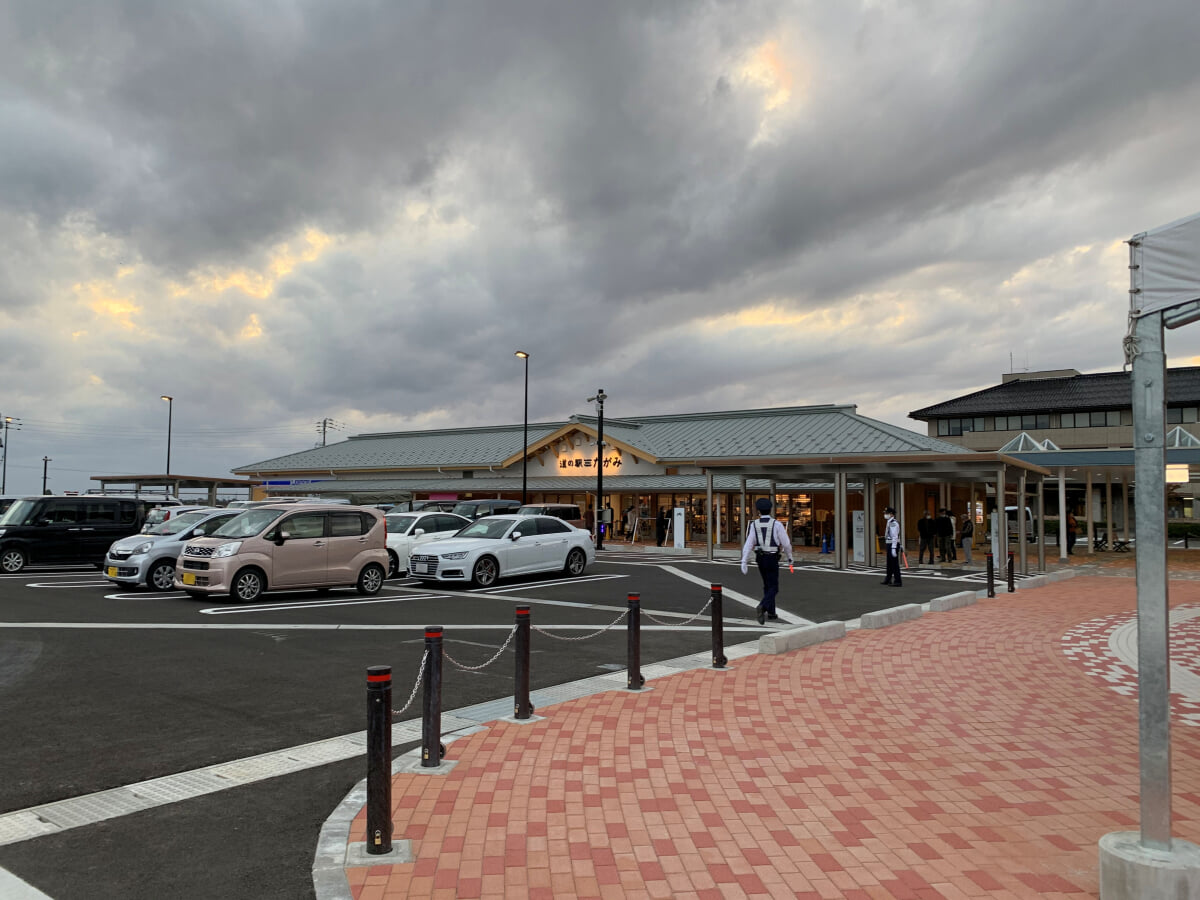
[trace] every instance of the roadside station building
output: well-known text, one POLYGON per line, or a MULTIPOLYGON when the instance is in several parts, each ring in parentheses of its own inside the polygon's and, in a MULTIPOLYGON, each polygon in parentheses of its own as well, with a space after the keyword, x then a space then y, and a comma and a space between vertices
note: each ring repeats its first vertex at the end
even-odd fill
POLYGON ((591 521, 596 512, 597 473, 603 473, 603 506, 614 510, 608 540, 653 541, 657 510, 683 510, 683 539, 712 547, 739 546, 756 497, 769 495, 798 545, 831 542, 838 566, 848 564, 847 546, 856 510, 863 513, 859 543, 865 563, 873 560, 883 506, 896 506, 909 538, 915 538, 915 520, 926 507, 977 508, 982 524, 987 484, 1016 480, 1022 491, 1039 485, 1051 472, 1038 464, 995 452, 981 452, 859 415, 853 405, 822 405, 604 419, 602 451, 597 445, 600 424, 593 415, 575 415, 564 421, 528 424, 529 444, 524 444, 524 424, 357 435, 345 441, 239 467, 234 473, 262 482, 264 494, 345 497, 357 503, 395 502, 410 499, 521 499, 524 479, 528 502, 576 503, 591 521))

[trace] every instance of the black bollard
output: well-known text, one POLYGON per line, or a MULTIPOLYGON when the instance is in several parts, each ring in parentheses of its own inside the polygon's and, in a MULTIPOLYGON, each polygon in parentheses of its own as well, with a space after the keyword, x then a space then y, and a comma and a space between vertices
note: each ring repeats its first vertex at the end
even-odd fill
POLYGON ((728 661, 723 651, 723 589, 721 584, 711 584, 711 596, 712 610, 711 614, 712 632, 713 668, 718 669, 724 668, 728 661))
POLYGON ((1008 592, 1011 593, 1015 592, 1015 576, 1014 553, 1013 551, 1008 551, 1008 570, 1007 574, 1008 584, 1008 592))
POLYGON ((392 679, 390 666, 372 666, 367 669, 367 831, 366 852, 373 855, 391 853, 393 828, 392 818, 391 743, 391 713, 392 679))
POLYGON ((515 644, 515 677, 514 698, 515 704, 514 719, 525 720, 531 717, 533 709, 530 699, 530 650, 531 622, 529 606, 517 606, 515 614, 516 627, 515 644))
POLYGON ((443 626, 425 626, 425 643, 427 655, 424 677, 423 713, 422 724, 422 767, 436 767, 440 765, 443 751, 440 738, 443 626))
POLYGON ((996 596, 995 585, 995 565, 993 553, 989 552, 986 554, 987 570, 987 594, 988 598, 993 598, 996 596))
POLYGON ((640 593, 630 593, 627 595, 628 609, 627 636, 627 662, 628 676, 627 685, 629 690, 639 690, 645 685, 645 680, 640 671, 640 593))

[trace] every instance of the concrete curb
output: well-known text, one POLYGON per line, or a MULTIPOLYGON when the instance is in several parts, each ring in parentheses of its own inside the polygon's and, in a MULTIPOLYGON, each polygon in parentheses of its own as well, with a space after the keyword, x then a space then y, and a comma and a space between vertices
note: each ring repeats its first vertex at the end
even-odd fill
POLYGON ((924 613, 921 604, 906 604, 899 606, 863 614, 860 618, 860 629, 874 629, 886 627, 919 618, 924 613))
POLYGON ((824 642, 839 639, 846 635, 846 623, 839 620, 832 621, 782 630, 759 637, 758 652, 765 655, 779 654, 824 642))
POLYGON ((943 612, 975 604, 978 600, 978 592, 970 591, 964 591, 958 593, 932 599, 929 604, 931 612, 943 612))

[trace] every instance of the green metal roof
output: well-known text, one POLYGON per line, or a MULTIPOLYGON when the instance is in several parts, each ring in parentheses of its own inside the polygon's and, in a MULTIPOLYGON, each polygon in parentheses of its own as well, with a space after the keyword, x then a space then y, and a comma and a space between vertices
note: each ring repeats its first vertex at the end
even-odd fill
MULTIPOLYGON (((757 409, 707 413, 605 419, 605 439, 620 442, 663 465, 687 464, 698 460, 794 458, 800 456, 900 453, 965 453, 962 447, 857 414, 853 406, 827 405, 757 409)), ((522 453, 523 424, 359 435, 342 442, 237 467, 233 472, 242 474, 390 469, 424 469, 498 466, 522 453)), ((557 431, 574 424, 595 432, 597 423, 595 416, 574 416, 567 421, 529 424, 529 447, 536 447, 557 431)))

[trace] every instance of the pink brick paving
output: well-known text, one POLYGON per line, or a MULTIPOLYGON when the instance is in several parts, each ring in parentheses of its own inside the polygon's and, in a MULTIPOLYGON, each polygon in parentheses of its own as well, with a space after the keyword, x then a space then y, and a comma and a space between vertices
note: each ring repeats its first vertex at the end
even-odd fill
MULTIPOLYGON (((1095 636, 1064 645, 1064 636, 1086 623, 1095 630, 1111 627, 1136 606, 1132 580, 1089 576, 1014 595, 790 654, 746 657, 729 673, 694 671, 655 680, 649 694, 607 693, 539 710, 548 719, 526 727, 499 723, 448 746, 458 766, 445 776, 401 775, 394 779, 396 838, 413 840, 416 863, 351 869, 346 872, 358 900, 410 897, 512 898, 1073 898, 1098 896, 1097 841, 1108 831, 1138 828, 1136 700, 1118 694, 1063 651, 1095 636)), ((1173 729, 1175 836, 1200 843, 1200 728, 1173 729)), ((1173 602, 1200 603, 1200 582, 1172 582, 1173 602)), ((364 840, 365 814, 359 814, 349 840, 364 840)), ((1175 648, 1196 655, 1195 633, 1175 648)))

